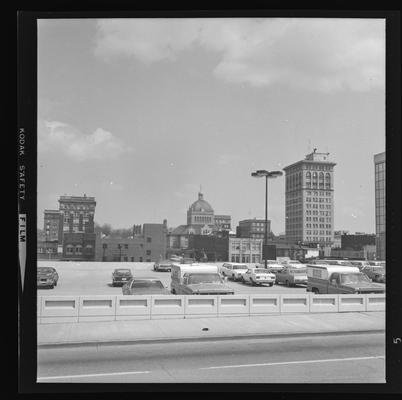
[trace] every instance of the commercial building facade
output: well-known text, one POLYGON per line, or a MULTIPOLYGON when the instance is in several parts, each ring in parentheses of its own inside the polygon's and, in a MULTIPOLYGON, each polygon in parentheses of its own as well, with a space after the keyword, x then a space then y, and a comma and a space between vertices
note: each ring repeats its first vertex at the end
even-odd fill
POLYGON ((100 233, 97 234, 96 243, 95 261, 138 262, 155 262, 160 260, 166 258, 167 236, 167 230, 166 221, 162 224, 144 223, 140 233, 130 238, 121 238, 101 237, 100 233))
POLYGON ((232 262, 251 263, 260 263, 262 258, 262 251, 263 239, 245 238, 229 238, 228 247, 228 261, 232 262))
POLYGON ((386 194, 386 154, 384 152, 374 155, 375 179, 375 207, 376 229, 376 258, 379 260, 386 260, 386 212, 385 208, 386 194))
MULTIPOLYGON (((250 219, 239 221, 239 224, 237 228, 237 236, 243 238, 264 239, 265 235, 265 219, 259 219, 253 218, 255 219, 250 219)), ((267 237, 270 238, 271 236, 271 221, 267 219, 267 237)))
POLYGON ((314 151, 306 156, 304 160, 299 161, 284 168, 286 184, 285 198, 286 216, 286 235, 287 241, 294 243, 301 242, 307 244, 313 244, 321 246, 329 246, 333 243, 334 205, 334 169, 335 163, 329 160, 329 153, 317 153, 315 148, 314 151))
POLYGON ((96 236, 94 230, 94 218, 96 202, 94 197, 89 197, 84 194, 84 196, 60 196, 59 201, 59 211, 60 215, 59 230, 59 238, 62 238, 62 242, 58 244, 62 246, 62 260, 79 260, 90 261, 95 259, 95 250, 96 236))
POLYGON ((44 229, 46 240, 51 242, 55 241, 59 241, 61 240, 59 227, 60 223, 60 214, 59 210, 44 210, 44 229))

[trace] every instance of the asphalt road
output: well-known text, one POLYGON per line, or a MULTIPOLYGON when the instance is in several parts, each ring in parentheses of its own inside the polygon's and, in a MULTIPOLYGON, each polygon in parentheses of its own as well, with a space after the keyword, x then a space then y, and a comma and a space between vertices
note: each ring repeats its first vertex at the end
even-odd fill
MULTIPOLYGON (((38 296, 63 295, 119 295, 123 293, 121 287, 112 287, 112 273, 115 268, 130 268, 135 277, 155 277, 161 280, 164 285, 170 290, 170 273, 153 271, 153 263, 110 262, 62 262, 38 261, 38 266, 54 266, 59 274, 59 279, 58 284, 54 289, 38 288, 38 296)), ((267 285, 253 287, 249 284, 245 284, 228 280, 227 284, 233 288, 236 294, 256 294, 260 293, 264 294, 268 293, 272 294, 289 293, 306 293, 306 287, 302 285, 293 288, 282 285, 275 285, 271 287, 267 285)), ((221 263, 213 263, 221 267, 221 263)))
POLYGON ((130 345, 122 346, 117 345, 109 346, 50 349, 38 349, 38 382, 97 382, 112 383, 116 382, 137 383, 264 383, 385 383, 385 339, 384 334, 364 334, 326 335, 311 337, 268 339, 249 339, 217 341, 130 345))

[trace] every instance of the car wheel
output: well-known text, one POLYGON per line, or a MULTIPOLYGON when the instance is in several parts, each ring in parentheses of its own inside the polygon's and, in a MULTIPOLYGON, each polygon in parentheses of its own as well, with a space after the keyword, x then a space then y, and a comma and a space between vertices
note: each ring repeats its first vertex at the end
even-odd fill
POLYGON ((54 284, 53 284, 49 286, 50 289, 54 289, 54 284))
POLYGON ((273 286, 273 282, 269 283, 269 286, 272 287, 273 286))
POLYGON ((176 294, 176 293, 175 289, 172 289, 171 292, 172 294, 176 294))
POLYGON ((319 294, 319 290, 316 288, 312 288, 312 292, 315 294, 319 294))
POLYGON ((55 281, 54 284, 54 286, 57 286, 57 281, 55 281))

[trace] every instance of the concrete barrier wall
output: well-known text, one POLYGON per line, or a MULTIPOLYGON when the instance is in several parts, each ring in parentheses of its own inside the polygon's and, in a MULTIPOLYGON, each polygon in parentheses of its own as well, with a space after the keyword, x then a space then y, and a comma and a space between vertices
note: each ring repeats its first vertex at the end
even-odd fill
POLYGON ((285 295, 281 295, 280 310, 281 313, 285 313, 292 312, 290 313, 299 312, 310 312, 310 294, 287 294, 285 295))
POLYGON ((185 296, 181 295, 161 295, 157 296, 151 296, 151 319, 176 318, 184 318, 185 302, 185 296))
POLYGON ((314 313, 315 312, 339 312, 339 300, 338 295, 334 294, 322 295, 318 295, 310 294, 310 312, 314 313))
POLYGON ((280 299, 280 295, 266 295, 260 294, 258 295, 250 295, 250 315, 259 315, 280 314, 280 306, 281 302, 280 299))
POLYGON ((218 317, 218 296, 208 295, 189 295, 185 297, 185 309, 184 318, 201 318, 218 317))
POLYGON ((78 322, 79 308, 79 296, 47 296, 41 298, 39 302, 41 307, 40 322, 43 323, 55 323, 74 322, 78 322))
POLYGON ((126 296, 122 295, 114 296, 39 296, 37 300, 37 321, 42 324, 53 323, 97 321, 131 320, 138 319, 189 318, 272 315, 284 313, 349 312, 385 311, 385 294, 337 295, 317 295, 309 293, 304 294, 279 294, 233 295, 216 296, 208 295, 152 295, 126 296))
POLYGON ((354 295, 338 295, 339 297, 339 312, 359 312, 366 311, 366 296, 368 295, 362 294, 356 294, 354 295))
POLYGON ((385 300, 385 296, 382 294, 367 294, 366 297, 366 311, 385 311, 386 304, 385 300))
POLYGON ((142 295, 136 296, 129 296, 121 295, 116 297, 116 320, 122 320, 145 319, 151 319, 151 296, 142 295))
POLYGON ((218 317, 223 316, 242 316, 249 315, 250 309, 250 295, 227 295, 223 296, 218 296, 218 317))
POLYGON ((81 296, 79 299, 79 322, 92 321, 112 321, 116 319, 116 296, 103 295, 91 296, 81 296))

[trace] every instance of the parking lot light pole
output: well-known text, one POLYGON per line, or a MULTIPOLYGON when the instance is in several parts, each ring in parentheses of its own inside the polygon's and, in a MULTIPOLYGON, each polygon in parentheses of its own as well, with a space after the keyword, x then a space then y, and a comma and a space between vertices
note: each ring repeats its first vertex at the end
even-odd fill
MULTIPOLYGON (((262 170, 258 170, 256 171, 251 173, 251 176, 254 177, 258 178, 265 177, 266 186, 265 195, 265 226, 264 239, 263 256, 264 254, 264 247, 266 252, 266 250, 268 234, 267 230, 268 226, 268 178, 276 178, 283 175, 284 174, 280 171, 272 171, 262 170)), ((267 267, 267 260, 265 256, 264 261, 264 265, 266 269, 267 267)))

